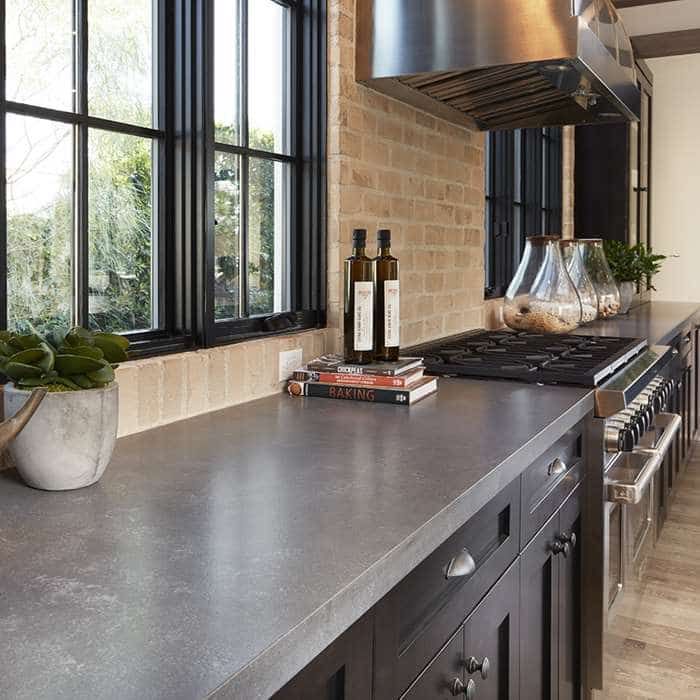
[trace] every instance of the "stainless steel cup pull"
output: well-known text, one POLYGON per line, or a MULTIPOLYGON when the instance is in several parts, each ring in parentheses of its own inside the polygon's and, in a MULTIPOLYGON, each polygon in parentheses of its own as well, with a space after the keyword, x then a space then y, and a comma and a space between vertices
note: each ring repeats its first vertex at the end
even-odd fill
POLYGON ((549 465, 548 472, 549 476, 553 476, 562 474, 566 472, 568 468, 565 462, 559 458, 557 458, 549 465))
POLYGON ((447 579, 464 577, 472 575, 476 570, 476 564, 473 558, 467 549, 465 548, 456 556, 452 558, 447 566, 445 575, 447 579))
POLYGON ((450 685, 451 694, 454 696, 464 695, 469 700, 474 700, 476 696, 476 683, 470 678, 466 684, 459 678, 455 678, 450 685))
POLYGON ((606 474, 605 482, 608 501, 629 505, 635 505, 639 503, 654 476, 661 466, 672 444, 682 425, 682 417, 676 414, 662 413, 656 416, 655 423, 657 428, 663 428, 662 436, 656 445, 652 448, 636 448, 631 452, 622 454, 613 464, 606 474))
POLYGON ((490 662, 488 657, 484 657, 480 663, 477 658, 472 656, 467 661, 465 665, 468 674, 472 675, 478 672, 480 673, 483 680, 487 680, 490 668, 490 662))

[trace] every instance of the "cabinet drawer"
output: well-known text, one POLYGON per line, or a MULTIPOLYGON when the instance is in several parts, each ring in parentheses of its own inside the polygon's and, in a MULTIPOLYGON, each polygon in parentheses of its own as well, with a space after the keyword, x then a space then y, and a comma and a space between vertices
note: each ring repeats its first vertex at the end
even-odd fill
POLYGON ((443 699, 447 700, 454 697, 452 689, 456 680, 464 682, 464 666, 463 627, 459 629, 434 660, 424 671, 406 693, 402 696, 400 700, 436 700, 443 699))
POLYGON ((527 544, 575 488, 582 479, 584 472, 583 445, 583 424, 579 424, 565 435, 530 466, 522 475, 521 528, 521 550, 527 544))
POLYGON ((518 554, 520 515, 520 480, 516 479, 405 578, 377 605, 375 633, 375 700, 399 697, 462 623, 490 588, 513 561, 518 554), (448 576, 451 562, 465 565, 461 572, 452 570, 448 576))

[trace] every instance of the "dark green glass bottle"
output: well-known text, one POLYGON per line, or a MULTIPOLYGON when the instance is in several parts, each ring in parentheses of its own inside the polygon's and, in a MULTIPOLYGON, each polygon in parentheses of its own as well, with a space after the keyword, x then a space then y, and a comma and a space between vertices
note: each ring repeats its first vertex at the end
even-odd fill
POLYGON ((345 260, 344 291, 344 358, 346 362, 356 364, 366 364, 371 362, 374 358, 374 263, 366 254, 366 229, 356 229, 353 233, 353 254, 345 260))
POLYGON ((399 357, 400 343, 400 298, 399 275, 399 260, 391 255, 391 233, 388 229, 378 230, 378 254, 375 260, 375 277, 376 281, 375 296, 376 311, 375 316, 375 359, 382 361, 397 361, 399 357))

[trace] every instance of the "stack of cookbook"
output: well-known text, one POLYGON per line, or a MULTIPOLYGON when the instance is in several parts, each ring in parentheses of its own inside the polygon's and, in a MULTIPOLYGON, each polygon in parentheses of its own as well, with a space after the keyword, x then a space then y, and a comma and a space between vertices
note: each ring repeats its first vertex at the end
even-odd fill
POLYGON ((326 355, 309 362, 305 367, 295 371, 288 384, 288 391, 293 396, 317 397, 403 405, 411 405, 437 391, 437 378, 424 376, 423 359, 418 357, 401 357, 395 362, 374 362, 367 364, 347 364, 340 355, 326 355))

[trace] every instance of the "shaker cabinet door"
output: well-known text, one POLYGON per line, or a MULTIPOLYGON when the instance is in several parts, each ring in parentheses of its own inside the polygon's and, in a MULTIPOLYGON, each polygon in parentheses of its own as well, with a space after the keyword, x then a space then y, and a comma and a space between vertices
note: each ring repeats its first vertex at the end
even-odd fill
POLYGON ((372 700, 372 639, 373 619, 369 612, 324 651, 283 688, 273 696, 273 700, 372 700))
POLYGON ((470 616, 465 625, 464 667, 467 681, 473 680, 476 687, 475 697, 479 700, 518 700, 519 651, 518 647, 519 633, 519 570, 520 564, 517 560, 503 576, 470 616))
POLYGON ((559 532, 560 540, 569 543, 570 549, 567 557, 559 556, 559 625, 558 644, 559 700, 576 700, 580 699, 581 677, 581 587, 580 580, 581 506, 582 490, 580 486, 566 502, 560 512, 559 532))
POLYGON ((525 700, 550 700, 557 697, 558 673, 558 608, 559 570, 556 537, 559 533, 559 514, 557 511, 547 522, 522 553, 520 565, 520 633, 519 637, 520 677, 520 699, 525 700))

